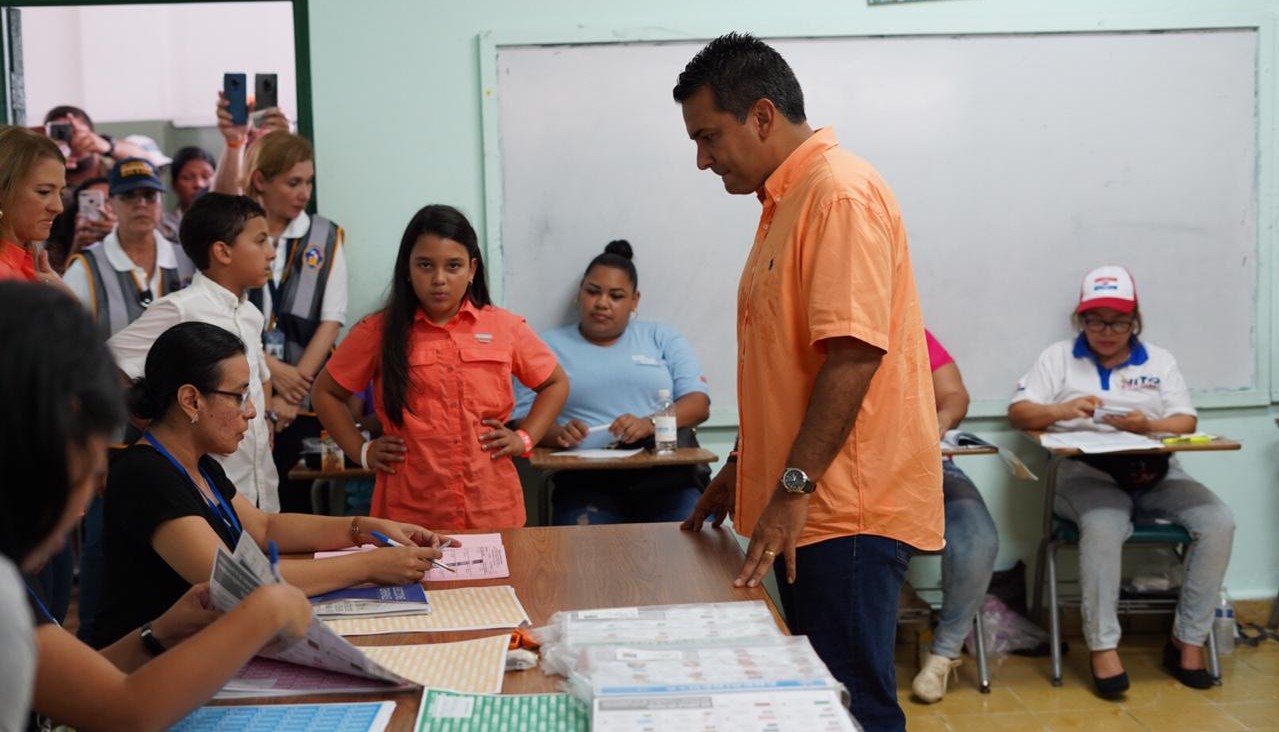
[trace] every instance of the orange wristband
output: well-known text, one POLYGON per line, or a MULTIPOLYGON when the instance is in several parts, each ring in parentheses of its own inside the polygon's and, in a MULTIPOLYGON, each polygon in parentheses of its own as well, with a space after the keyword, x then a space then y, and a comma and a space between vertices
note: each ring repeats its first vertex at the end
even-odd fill
POLYGON ((233 142, 229 140, 226 141, 226 147, 229 149, 237 149, 243 147, 246 141, 247 140, 242 139, 237 142, 233 142))

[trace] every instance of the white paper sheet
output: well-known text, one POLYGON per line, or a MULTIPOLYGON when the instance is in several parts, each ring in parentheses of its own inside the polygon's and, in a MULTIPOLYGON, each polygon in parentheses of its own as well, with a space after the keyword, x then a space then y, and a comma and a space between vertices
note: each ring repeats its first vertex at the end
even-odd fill
POLYGON ((1086 454, 1097 454, 1118 452, 1162 449, 1162 443, 1137 434, 1123 431, 1106 432, 1098 431, 1072 431, 1066 432, 1045 433, 1041 439, 1041 443, 1045 448, 1077 449, 1086 454))
POLYGON ((647 730, 697 730, 701 732, 854 732, 858 729, 834 690, 794 690, 784 691, 645 696, 641 697, 595 698, 593 705, 591 732, 643 732, 647 730))
POLYGON ((562 457, 571 457, 588 460, 602 460, 627 458, 638 454, 643 451, 642 447, 632 449, 583 449, 559 451, 551 455, 562 457))

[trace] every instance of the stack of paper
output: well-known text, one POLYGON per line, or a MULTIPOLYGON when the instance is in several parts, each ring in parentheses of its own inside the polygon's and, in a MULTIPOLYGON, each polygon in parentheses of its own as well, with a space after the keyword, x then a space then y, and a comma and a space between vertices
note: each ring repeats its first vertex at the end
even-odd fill
POLYGON ((530 622, 527 614, 511 586, 483 586, 431 591, 432 612, 427 615, 408 615, 389 617, 342 618, 324 621, 332 631, 344 636, 421 632, 497 629, 513 629, 530 622))
POLYGON ((369 657, 383 666, 424 687, 460 692, 495 694, 500 693, 505 672, 506 658, 510 635, 503 634, 480 639, 448 643, 394 646, 368 646, 361 648, 369 657))
MULTIPOLYGON (((304 667, 327 670, 382 682, 382 691, 415 687, 412 683, 372 661, 365 654, 328 628, 319 619, 313 619, 304 639, 282 648, 274 646, 260 654, 264 657, 304 667)), ((213 607, 222 612, 228 612, 260 586, 278 581, 268 560, 246 531, 237 543, 234 554, 227 554, 220 546, 215 558, 210 584, 210 597, 213 607)))
POLYGON ((597 732, 642 732, 648 730, 697 730, 701 732, 851 732, 857 728, 847 710, 843 688, 812 649, 807 637, 784 637, 762 601, 711 604, 617 608, 556 613, 551 624, 535 633, 543 640, 543 669, 568 675, 570 693, 592 706, 591 729, 597 732))
MULTIPOLYGON (((453 572, 433 566, 424 577, 424 581, 449 581, 505 578, 511 576, 504 547, 499 533, 483 534, 464 534, 456 537, 463 545, 456 547, 447 547, 442 550, 443 555, 439 562, 451 568, 453 572)), ((317 552, 314 556, 318 559, 346 556, 356 552, 372 551, 382 548, 371 544, 333 551, 317 552)))
POLYGON ((1076 449, 1086 454, 1095 454, 1162 449, 1162 444, 1155 440, 1134 433, 1123 431, 1104 432, 1100 431, 1069 431, 1043 434, 1040 444, 1049 449, 1076 449))
POLYGON ((423 587, 418 582, 401 586, 361 586, 339 590, 310 598, 313 608, 320 618, 344 617, 382 617, 431 613, 431 607, 423 587))
POLYGON ((616 449, 601 448, 597 449, 578 449, 559 451, 551 454, 557 457, 569 457, 588 460, 606 460, 627 458, 638 454, 644 450, 642 448, 624 449, 616 449))

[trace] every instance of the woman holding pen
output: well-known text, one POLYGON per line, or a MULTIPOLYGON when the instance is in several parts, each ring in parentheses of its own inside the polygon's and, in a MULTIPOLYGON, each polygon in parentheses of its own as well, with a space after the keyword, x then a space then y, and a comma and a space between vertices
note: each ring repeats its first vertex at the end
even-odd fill
POLYGON ((283 584, 259 588, 224 616, 208 609, 208 586, 194 586, 97 653, 53 621, 38 586, 19 577, 14 565, 29 576, 65 543, 106 472, 108 443, 125 418, 115 369, 92 320, 74 300, 35 285, 0 282, 0 380, 0 400, 7 406, 0 415, 0 470, 6 478, 0 482, 0 659, 0 730, 43 729, 48 721, 84 730, 165 730, 210 698, 251 657, 271 642, 290 642, 304 636, 312 617, 310 605, 300 590, 283 584))
MULTIPOLYGON (((653 414, 661 390, 669 390, 675 403, 677 425, 683 437, 709 417, 709 391, 696 356, 685 339, 672 326, 636 319, 640 300, 632 247, 626 240, 616 240, 590 262, 580 282, 577 297, 580 322, 541 334, 567 372, 573 388, 558 421, 542 439, 541 444, 555 448, 602 447, 611 442, 651 445, 654 434, 653 414)), ((680 521, 691 514, 705 484, 696 467, 666 467, 637 471, 563 471, 556 474, 552 522, 558 525, 680 521)), ((517 388, 516 420, 528 412, 530 392, 517 388)))
MULTIPOLYGON (((1185 473, 1174 457, 1163 455, 1093 455, 1068 460, 1059 467, 1054 512, 1077 523, 1080 531, 1079 556, 1084 637, 1091 652, 1091 671, 1099 695, 1118 699, 1130 685, 1117 649, 1121 630, 1117 619, 1121 548, 1135 522, 1167 519, 1186 528, 1193 538, 1185 559, 1186 575, 1180 594, 1172 636, 1163 652, 1163 666, 1183 684, 1200 690, 1213 686, 1213 678, 1205 668, 1204 647, 1231 552, 1235 526, 1230 509, 1212 491, 1185 473)), ((1198 419, 1177 363, 1169 352, 1139 339, 1143 324, 1132 274, 1120 266, 1103 266, 1086 274, 1074 317, 1079 330, 1076 338, 1050 345, 1019 383, 1007 415, 1015 428, 1026 430, 1063 429, 1122 430, 1137 433, 1193 433, 1198 419)))
POLYGON ((255 408, 247 398, 249 373, 244 344, 234 334, 206 323, 188 322, 172 327, 158 338, 146 357, 145 376, 134 384, 129 400, 136 416, 152 420, 144 437, 113 460, 105 496, 106 599, 95 621, 95 643, 106 645, 209 576, 218 547, 231 550, 245 532, 261 548, 273 541, 285 554, 306 553, 376 542, 375 531, 405 546, 328 559, 285 559, 279 567, 284 579, 310 596, 367 582, 386 585, 419 582, 447 540, 419 526, 378 519, 264 513, 239 495, 211 454, 230 454, 244 435, 255 408))

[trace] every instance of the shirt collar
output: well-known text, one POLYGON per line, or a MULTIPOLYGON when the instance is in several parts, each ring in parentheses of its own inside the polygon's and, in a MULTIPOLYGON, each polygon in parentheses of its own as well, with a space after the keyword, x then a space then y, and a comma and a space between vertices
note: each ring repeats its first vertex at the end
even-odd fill
POLYGON ((424 311, 419 307, 415 310, 414 319, 415 323, 420 322, 434 327, 447 329, 459 320, 464 315, 474 322, 478 320, 480 309, 475 306, 469 297, 464 297, 461 305, 457 313, 443 326, 438 325, 429 320, 424 311))
MULTIPOLYGON (((1149 359, 1149 354, 1143 343, 1134 335, 1129 339, 1130 355, 1125 361, 1109 370, 1114 370, 1129 365, 1143 366, 1149 359)), ((1096 357, 1088 346, 1086 334, 1081 331, 1076 338, 1073 348, 1072 355, 1076 358, 1086 358, 1100 366, 1096 357)))
POLYGON ((197 289, 204 291, 217 304, 225 307, 230 310, 234 310, 247 301, 247 291, 238 298, 228 289, 206 276, 201 272, 196 272, 189 287, 193 289, 197 289))
POLYGON ((310 228, 311 221, 307 212, 303 211, 287 225, 280 237, 281 240, 287 240, 299 238, 307 234, 310 228))
POLYGON ((832 128, 826 127, 816 131, 798 147, 790 153, 782 163, 765 181, 762 187, 756 192, 762 204, 767 200, 780 201, 785 193, 807 167, 813 158, 837 146, 838 141, 832 128))
MULTIPOLYGON (((123 272, 130 272, 140 268, 126 253, 118 239, 117 230, 113 229, 103 241, 103 248, 109 262, 116 271, 123 272)), ((156 244, 156 269, 177 269, 177 264, 173 244, 166 239, 158 229, 154 233, 156 244)))

